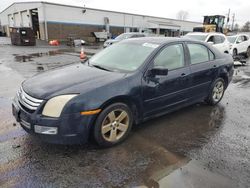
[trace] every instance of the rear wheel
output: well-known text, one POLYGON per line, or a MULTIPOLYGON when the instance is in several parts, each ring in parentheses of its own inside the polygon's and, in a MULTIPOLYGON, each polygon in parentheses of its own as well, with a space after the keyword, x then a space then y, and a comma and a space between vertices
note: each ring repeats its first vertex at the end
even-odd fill
POLYGON ((221 78, 217 78, 219 79, 216 79, 212 85, 211 89, 210 90, 209 95, 206 101, 209 105, 215 105, 219 103, 223 97, 225 89, 225 83, 223 79, 221 78))
POLYGON ((98 117, 95 124, 94 131, 94 138, 97 143, 101 146, 107 147, 115 145, 123 141, 128 135, 132 126, 133 119, 132 114, 129 108, 126 104, 122 103, 114 103, 103 110, 98 117))

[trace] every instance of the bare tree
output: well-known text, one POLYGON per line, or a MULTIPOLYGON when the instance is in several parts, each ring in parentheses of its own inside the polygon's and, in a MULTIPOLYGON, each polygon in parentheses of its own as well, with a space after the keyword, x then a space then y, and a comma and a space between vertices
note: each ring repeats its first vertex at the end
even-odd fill
POLYGON ((249 32, 250 30, 250 21, 247 21, 243 26, 241 30, 244 32, 249 32))
POLYGON ((176 17, 177 19, 182 20, 186 20, 188 17, 189 13, 187 11, 181 10, 177 13, 176 17))
POLYGON ((238 32, 239 30, 239 24, 237 22, 233 27, 233 31, 238 32))

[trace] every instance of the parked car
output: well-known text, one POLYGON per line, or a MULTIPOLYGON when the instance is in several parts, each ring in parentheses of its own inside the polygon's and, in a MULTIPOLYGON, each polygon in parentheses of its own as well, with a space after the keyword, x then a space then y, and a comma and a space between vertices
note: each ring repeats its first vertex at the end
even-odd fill
POLYGON ((231 43, 230 46, 230 54, 234 55, 232 56, 238 56, 236 55, 242 54, 246 56, 246 57, 250 57, 250 40, 248 35, 242 34, 237 34, 239 35, 228 36, 227 38, 230 43, 231 43))
POLYGON ((216 48, 221 52, 224 53, 229 53, 230 51, 230 44, 225 35, 221 33, 213 33, 215 32, 208 33, 196 32, 192 32, 194 33, 189 33, 184 36, 186 37, 206 42, 213 45, 216 48))
POLYGON ((125 39, 134 38, 146 37, 147 36, 143 33, 135 32, 131 32, 129 33, 125 33, 121 34, 114 39, 109 39, 106 41, 104 43, 103 47, 105 48, 113 44, 123 40, 125 39))
POLYGON ((127 137, 133 124, 137 124, 144 121, 201 101, 205 101, 212 106, 220 102, 228 85, 232 79, 233 71, 233 60, 231 56, 220 52, 210 45, 199 41, 175 38, 145 37, 147 38, 130 39, 122 41, 103 50, 85 62, 68 66, 42 73, 24 81, 13 102, 12 109, 16 119, 27 132, 36 136, 47 142, 58 143, 85 143, 91 136, 100 146, 112 146, 121 142, 127 137))

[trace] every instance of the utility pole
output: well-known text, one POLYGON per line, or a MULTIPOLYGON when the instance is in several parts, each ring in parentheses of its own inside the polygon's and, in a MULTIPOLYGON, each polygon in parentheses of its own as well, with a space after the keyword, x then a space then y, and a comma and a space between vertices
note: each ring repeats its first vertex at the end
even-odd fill
POLYGON ((235 12, 232 17, 232 25, 231 29, 233 32, 234 28, 235 16, 235 12))
POLYGON ((230 16, 230 7, 228 12, 227 19, 227 27, 229 30, 229 26, 230 16))

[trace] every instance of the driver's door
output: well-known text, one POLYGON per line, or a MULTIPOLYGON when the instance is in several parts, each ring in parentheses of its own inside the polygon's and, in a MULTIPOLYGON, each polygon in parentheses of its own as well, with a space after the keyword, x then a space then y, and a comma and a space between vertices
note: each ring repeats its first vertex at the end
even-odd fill
POLYGON ((162 113, 184 103, 188 100, 190 93, 189 94, 190 81, 189 77, 190 73, 190 67, 186 64, 184 51, 183 44, 180 43, 176 44, 169 45, 162 50, 155 58, 151 66, 147 72, 154 68, 165 68, 169 70, 167 75, 151 75, 146 73, 142 80, 143 90, 144 113, 144 117, 146 117, 161 113, 162 113))

